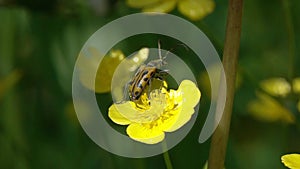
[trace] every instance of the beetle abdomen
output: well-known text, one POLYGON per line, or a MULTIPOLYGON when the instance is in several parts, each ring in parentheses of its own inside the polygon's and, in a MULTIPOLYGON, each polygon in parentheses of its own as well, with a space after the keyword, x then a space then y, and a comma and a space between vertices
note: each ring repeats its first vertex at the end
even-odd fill
POLYGON ((139 71, 135 76, 132 82, 132 84, 130 88, 130 97, 132 101, 134 101, 138 100, 145 88, 150 82, 150 81, 154 76, 157 70, 156 67, 145 67, 139 71))

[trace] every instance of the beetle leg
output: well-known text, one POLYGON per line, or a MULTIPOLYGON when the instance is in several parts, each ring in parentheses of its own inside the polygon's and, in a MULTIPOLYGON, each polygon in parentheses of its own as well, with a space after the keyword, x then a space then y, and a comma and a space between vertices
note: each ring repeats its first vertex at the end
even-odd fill
POLYGON ((151 81, 152 81, 151 77, 148 82, 146 83, 148 83, 148 87, 147 94, 149 101, 150 99, 150 94, 152 85, 151 81))
POLYGON ((168 74, 169 70, 162 70, 160 71, 159 71, 157 75, 154 77, 156 78, 162 81, 163 81, 168 74))
POLYGON ((129 94, 129 86, 132 85, 132 81, 127 82, 124 86, 122 100, 121 100, 117 102, 118 104, 124 102, 130 97, 129 94))

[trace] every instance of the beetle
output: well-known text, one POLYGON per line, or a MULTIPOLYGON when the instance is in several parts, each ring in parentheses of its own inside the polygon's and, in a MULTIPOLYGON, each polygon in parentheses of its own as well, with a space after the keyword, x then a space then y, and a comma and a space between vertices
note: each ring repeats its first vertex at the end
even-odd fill
POLYGON ((158 79, 162 81, 163 80, 163 76, 167 74, 167 70, 160 70, 161 67, 167 64, 165 60, 167 55, 167 54, 163 57, 162 58, 161 52, 160 43, 158 43, 159 53, 159 59, 150 61, 150 62, 145 65, 141 65, 132 79, 128 84, 129 85, 128 89, 130 101, 137 102, 147 86, 151 84, 151 80, 154 78, 158 79))

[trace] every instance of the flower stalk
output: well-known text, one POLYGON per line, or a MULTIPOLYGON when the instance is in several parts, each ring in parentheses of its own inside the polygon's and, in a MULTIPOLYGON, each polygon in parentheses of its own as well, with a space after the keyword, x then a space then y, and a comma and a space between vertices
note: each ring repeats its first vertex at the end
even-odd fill
POLYGON ((295 64, 294 66, 295 56, 295 51, 296 47, 295 38, 295 34, 294 27, 291 14, 290 4, 290 0, 282 0, 283 8, 283 13, 284 11, 286 25, 288 42, 288 56, 289 60, 288 67, 288 77, 290 82, 292 82, 292 80, 294 77, 294 70, 295 64))
POLYGON ((236 76, 238 60, 238 56, 240 44, 240 39, 242 18, 242 14, 243 0, 229 0, 229 6, 228 11, 226 31, 226 35, 223 54, 223 64, 226 76, 227 88, 227 93, 225 106, 223 115, 221 120, 215 132, 212 137, 208 163, 208 169, 223 169, 224 167, 225 157, 228 138, 231 118, 233 102, 234 98, 236 76))
POLYGON ((167 150, 167 145, 166 141, 163 141, 162 144, 164 153, 163 154, 165 164, 167 169, 173 169, 172 163, 170 157, 170 156, 167 150))

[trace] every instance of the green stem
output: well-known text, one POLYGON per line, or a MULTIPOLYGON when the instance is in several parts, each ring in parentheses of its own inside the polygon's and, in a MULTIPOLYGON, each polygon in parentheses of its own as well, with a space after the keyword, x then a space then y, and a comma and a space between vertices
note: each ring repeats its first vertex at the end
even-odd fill
POLYGON ((167 169, 173 169, 172 165, 168 151, 164 151, 166 150, 167 150, 167 145, 165 141, 161 144, 163 144, 163 150, 164 152, 163 155, 165 163, 167 169))
POLYGON ((229 6, 228 11, 226 31, 226 35, 223 54, 223 64, 226 76, 227 90, 226 100, 225 105, 224 112, 221 120, 212 138, 211 142, 211 146, 209 155, 208 166, 209 169, 223 169, 224 167, 225 157, 226 151, 229 132, 232 110, 235 89, 236 71, 237 73, 238 56, 240 44, 241 24, 242 18, 242 14, 243 0, 229 0, 229 6))
POLYGON ((294 70, 295 64, 294 66, 295 52, 296 45, 295 42, 295 34, 294 27, 291 14, 290 5, 290 1, 288 0, 282 0, 283 8, 285 17, 286 25, 288 40, 288 56, 289 60, 288 69, 288 77, 290 81, 291 82, 294 77, 294 70))

